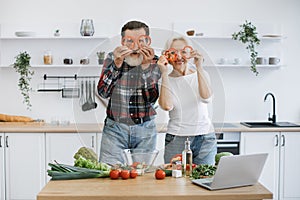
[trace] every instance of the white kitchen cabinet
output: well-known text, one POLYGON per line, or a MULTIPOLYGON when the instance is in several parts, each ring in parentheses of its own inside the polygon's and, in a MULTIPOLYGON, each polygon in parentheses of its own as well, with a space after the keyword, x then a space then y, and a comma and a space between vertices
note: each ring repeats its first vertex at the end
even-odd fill
MULTIPOLYGON (((74 159, 73 157, 75 153, 79 150, 79 148, 84 146, 93 149, 96 153, 97 147, 97 134, 95 133, 46 133, 46 164, 50 163, 54 163, 54 159, 55 160, 59 163, 74 165, 74 159)), ((51 178, 47 176, 48 180, 51 178)))
POLYGON ((5 177, 4 164, 5 160, 4 149, 4 133, 0 133, 0 198, 1 200, 5 199, 5 177))
POLYGON ((300 192, 299 188, 300 172, 299 168, 300 162, 300 158, 299 154, 300 150, 300 132, 281 132, 281 151, 282 157, 281 155, 280 178, 281 182, 280 187, 280 199, 285 200, 293 200, 300 199, 300 192))
POLYGON ((1 200, 35 200, 38 193, 46 183, 45 178, 46 180, 45 155, 45 137, 44 133, 1 133, 1 145, 0 149, 1 157, 1 167, 0 165, 1 173, 1 188, 0 192, 1 196, 1 200))
POLYGON ((300 158, 297 153, 300 152, 300 133, 296 132, 241 132, 241 154, 259 153, 262 152, 269 153, 268 158, 260 179, 260 182, 273 192, 274 199, 279 200, 291 200, 300 199, 300 192, 298 188, 298 183, 297 183, 300 178, 300 173, 298 169, 300 162, 300 158))

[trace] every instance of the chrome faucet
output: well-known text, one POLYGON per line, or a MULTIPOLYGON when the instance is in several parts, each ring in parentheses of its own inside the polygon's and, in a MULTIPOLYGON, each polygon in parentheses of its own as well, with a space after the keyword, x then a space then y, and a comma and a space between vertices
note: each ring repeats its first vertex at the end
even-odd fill
POLYGON ((275 108, 275 96, 271 93, 267 93, 264 98, 264 101, 266 101, 268 96, 270 95, 272 97, 273 103, 273 114, 271 118, 270 116, 270 112, 269 114, 268 121, 272 121, 272 123, 276 123, 276 119, 275 108))

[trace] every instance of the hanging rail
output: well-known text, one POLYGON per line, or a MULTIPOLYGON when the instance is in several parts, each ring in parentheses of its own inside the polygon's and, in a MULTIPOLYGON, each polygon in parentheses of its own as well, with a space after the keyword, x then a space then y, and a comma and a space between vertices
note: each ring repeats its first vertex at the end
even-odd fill
POLYGON ((49 76, 46 74, 44 74, 43 78, 45 79, 43 80, 52 79, 72 79, 76 80, 79 79, 94 78, 99 78, 99 76, 79 76, 76 74, 73 76, 49 76))

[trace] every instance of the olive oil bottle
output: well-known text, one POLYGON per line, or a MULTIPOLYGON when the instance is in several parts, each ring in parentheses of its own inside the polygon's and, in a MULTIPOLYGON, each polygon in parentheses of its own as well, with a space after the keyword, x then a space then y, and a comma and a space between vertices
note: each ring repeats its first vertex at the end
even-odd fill
POLYGON ((192 173, 192 152, 190 146, 190 142, 188 138, 187 139, 185 142, 185 147, 182 153, 182 175, 185 176, 190 176, 192 173))

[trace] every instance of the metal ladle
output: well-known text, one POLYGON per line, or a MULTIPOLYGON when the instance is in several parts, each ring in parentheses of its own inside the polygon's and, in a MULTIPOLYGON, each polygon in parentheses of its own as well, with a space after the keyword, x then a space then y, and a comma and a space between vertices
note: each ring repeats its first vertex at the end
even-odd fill
POLYGON ((88 90, 89 89, 88 86, 88 82, 86 79, 85 84, 85 92, 86 100, 84 104, 82 105, 82 109, 83 111, 87 111, 90 110, 91 105, 90 107, 89 97, 88 90))
POLYGON ((97 108, 97 103, 95 101, 96 89, 95 80, 93 80, 93 100, 94 108, 97 108))

